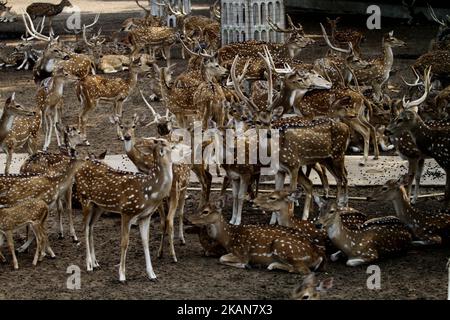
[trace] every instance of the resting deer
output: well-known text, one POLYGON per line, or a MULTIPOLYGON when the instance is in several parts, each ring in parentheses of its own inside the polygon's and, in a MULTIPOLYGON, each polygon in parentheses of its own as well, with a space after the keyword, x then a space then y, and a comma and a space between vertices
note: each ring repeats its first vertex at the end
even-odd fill
POLYGON ((342 218, 347 212, 351 213, 356 210, 349 208, 345 208, 321 213, 318 222, 327 232, 330 239, 334 245, 336 247, 347 256, 347 266, 357 266, 365 263, 369 263, 385 257, 403 252, 407 249, 411 242, 412 236, 407 226, 397 218, 392 216, 370 219, 360 225, 351 227, 345 225, 342 218))
POLYGON ((309 274, 311 269, 317 270, 325 259, 321 250, 312 244, 300 233, 292 229, 275 226, 268 226, 246 225, 236 226, 227 223, 223 217, 221 211, 223 204, 215 205, 208 205, 203 209, 201 213, 189 219, 194 225, 203 226, 209 226, 214 229, 213 236, 229 253, 220 257, 220 263, 239 268, 246 268, 256 264, 265 266, 269 270, 279 269, 295 273, 309 274))
POLYGON ((314 273, 311 273, 305 277, 300 285, 297 286, 293 291, 291 297, 295 300, 321 300, 321 294, 327 291, 332 288, 334 279, 332 278, 327 278, 321 281, 319 281, 314 273))
POLYGON ((358 55, 360 52, 360 46, 361 42, 364 38, 364 35, 359 31, 354 30, 350 29, 342 30, 337 30, 337 25, 340 20, 340 16, 333 20, 327 17, 327 22, 330 26, 331 30, 331 36, 333 40, 334 40, 336 44, 344 43, 348 43, 348 42, 352 43, 352 47, 358 55))
POLYGON ((398 218, 410 228, 416 240, 415 243, 424 245, 437 244, 441 244, 444 240, 448 240, 450 236, 450 214, 447 212, 440 212, 436 211, 428 212, 422 212, 411 206, 408 196, 401 180, 388 180, 383 186, 373 191, 373 193, 366 199, 370 200, 387 201, 392 201, 398 218))
MULTIPOLYGON (((0 209, 0 244, 4 234, 6 237, 13 261, 13 266, 15 270, 19 269, 18 261, 16 256, 13 236, 13 232, 26 226, 30 225, 37 240, 36 250, 32 264, 36 267, 38 260, 41 261, 46 251, 54 258, 55 256, 51 248, 48 244, 48 239, 46 229, 46 224, 48 213, 48 207, 45 201, 38 199, 31 199, 21 202, 14 206, 0 209)), ((0 253, 0 259, 2 257, 0 253)))
MULTIPOLYGON (((162 257, 165 236, 166 232, 169 236, 170 253, 175 263, 177 261, 174 246, 174 219, 177 212, 179 220, 179 234, 181 243, 185 244, 183 229, 183 223, 185 199, 190 176, 190 166, 182 163, 174 163, 172 166, 173 175, 172 184, 168 200, 168 205, 169 209, 163 224, 161 242, 158 257, 162 257)), ((125 149, 127 155, 140 172, 147 174, 151 173, 152 168, 151 166, 154 161, 153 154, 149 153, 145 153, 146 145, 146 139, 141 139, 137 140, 135 136, 135 130, 139 122, 139 117, 135 114, 132 121, 123 121, 119 118, 111 119, 113 123, 118 123, 122 131, 124 137, 125 149)), ((165 211, 161 207, 160 210, 165 211)))
MULTIPOLYGON (((123 103, 127 100, 137 84, 138 76, 140 69, 141 63, 132 62, 130 66, 129 76, 128 79, 116 78, 108 78, 96 75, 90 75, 82 79, 80 79, 77 85, 77 96, 82 105, 82 109, 79 118, 79 128, 86 141, 86 145, 90 145, 87 139, 86 126, 89 113, 94 109, 100 101, 112 102, 114 106, 113 109, 113 114, 121 118, 123 111, 123 103)), ((117 135, 120 140, 124 140, 119 125, 116 126, 117 135)))
MULTIPOLYGON (((138 174, 119 171, 107 167, 96 161, 90 160, 85 165, 76 175, 77 197, 82 205, 86 248, 86 263, 88 271, 92 271, 99 266, 95 253, 93 227, 104 211, 112 212, 121 215, 121 233, 119 279, 122 282, 126 281, 125 264, 129 241, 130 226, 138 222, 145 256, 147 276, 152 280, 157 279, 151 263, 149 245, 149 230, 150 220, 154 212, 161 204, 164 198, 168 197, 171 189, 173 176, 172 172, 171 149, 168 142, 163 139, 152 139, 153 143, 152 149, 153 161, 149 166, 148 174, 138 174)), ((147 139, 148 147, 151 141, 147 139)))

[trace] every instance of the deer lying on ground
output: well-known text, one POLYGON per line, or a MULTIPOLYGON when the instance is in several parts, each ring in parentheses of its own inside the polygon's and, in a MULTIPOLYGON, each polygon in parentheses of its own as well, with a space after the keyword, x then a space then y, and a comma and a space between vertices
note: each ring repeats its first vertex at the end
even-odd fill
POLYGON ((312 244, 301 234, 293 229, 285 228, 277 226, 266 226, 246 225, 236 226, 227 223, 222 215, 221 211, 223 204, 218 205, 209 205, 204 208, 201 213, 189 219, 194 225, 203 226, 210 226, 214 231, 214 238, 227 250, 228 254, 224 255, 220 258, 220 263, 239 268, 246 268, 256 264, 266 266, 268 270, 281 269, 289 272, 298 273, 309 274, 311 269, 317 270, 324 260, 323 252, 316 246, 312 244))
POLYGON ((369 200, 392 201, 398 218, 406 224, 411 230, 416 240, 415 243, 424 245, 437 244, 441 244, 444 240, 448 240, 450 237, 450 214, 447 212, 439 212, 435 211, 431 212, 421 212, 417 209, 411 206, 408 196, 401 180, 389 180, 384 185, 373 192, 367 199, 369 200))
MULTIPOLYGON (((147 276, 152 280, 156 279, 151 262, 149 246, 149 230, 150 220, 154 212, 161 204, 164 198, 168 197, 171 189, 173 176, 172 172, 171 149, 167 140, 154 138, 152 149, 153 161, 149 166, 148 174, 137 174, 115 170, 93 160, 88 161, 76 175, 77 197, 82 205, 86 248, 86 263, 88 271, 92 271, 99 266, 95 253, 93 227, 104 211, 116 213, 121 215, 121 233, 119 279, 122 282, 126 281, 125 268, 126 257, 129 241, 130 226, 138 222, 145 256, 147 276)), ((150 138, 147 142, 150 148, 150 138)))
POLYGON ((337 248, 347 256, 347 266, 357 266, 365 263, 369 263, 385 257, 403 252, 407 249, 412 240, 412 236, 406 225, 396 217, 389 216, 371 219, 356 227, 350 228, 344 225, 342 217, 348 212, 356 211, 350 208, 345 208, 331 212, 326 212, 319 217, 318 224, 322 226, 327 232, 330 239, 337 248))
POLYGON ((293 291, 291 295, 292 299, 297 300, 320 300, 322 293, 328 291, 333 285, 333 278, 329 278, 319 281, 314 273, 311 273, 305 277, 300 285, 297 286, 293 291))
MULTIPOLYGON (((13 261, 13 266, 15 270, 19 269, 18 261, 16 256, 13 236, 13 232, 26 226, 30 226, 37 240, 36 250, 32 264, 36 267, 38 260, 41 261, 47 251, 53 259, 55 255, 48 243, 48 238, 46 230, 46 224, 48 213, 48 206, 45 201, 38 199, 31 199, 18 203, 17 205, 5 208, 0 208, 0 245, 4 234, 6 237, 13 261)), ((2 257, 1 252, 0 254, 0 260, 2 257)))
MULTIPOLYGON (((183 223, 185 199, 190 176, 190 166, 182 163, 174 163, 172 166, 172 176, 173 174, 172 184, 168 200, 168 213, 164 218, 166 222, 162 222, 162 233, 161 244, 159 250, 158 257, 162 257, 165 235, 166 233, 169 237, 170 253, 174 261, 177 262, 174 246, 174 217, 178 211, 180 239, 181 243, 185 244, 183 232, 183 223)), ((124 137, 125 149, 127 155, 140 172, 147 174, 151 173, 152 168, 151 166, 154 161, 153 153, 145 153, 146 145, 146 139, 141 139, 137 140, 135 136, 135 130, 139 122, 139 117, 135 114, 131 122, 123 121, 119 118, 111 119, 113 123, 118 123, 122 131, 124 137)), ((163 212, 165 208, 160 208, 163 212)), ((151 139, 151 148, 153 143, 151 139)))

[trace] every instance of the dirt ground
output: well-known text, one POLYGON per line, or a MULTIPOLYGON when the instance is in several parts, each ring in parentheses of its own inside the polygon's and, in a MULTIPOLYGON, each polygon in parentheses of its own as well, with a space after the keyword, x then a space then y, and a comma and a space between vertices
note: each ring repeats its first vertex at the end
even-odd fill
MULTIPOLYGON (((196 235, 186 235, 187 246, 175 245, 179 262, 175 264, 167 255, 159 261, 156 256, 160 235, 158 217, 153 220, 151 231, 151 247, 153 265, 159 281, 151 282, 146 278, 144 258, 138 228, 132 228, 127 264, 127 284, 118 284, 120 218, 107 216, 97 223, 95 230, 96 251, 102 268, 92 273, 86 273, 84 257, 85 253, 84 241, 76 247, 68 237, 61 240, 57 239, 55 219, 50 218, 50 241, 57 256, 54 260, 46 259, 35 268, 31 266, 33 250, 19 255, 20 271, 13 271, 10 263, 0 264, 0 299, 287 299, 295 285, 301 281, 302 276, 256 269, 242 270, 220 265, 217 258, 204 258, 196 235), (70 290, 66 289, 67 268, 73 264, 81 268, 81 290, 70 290)), ((446 299, 447 273, 445 266, 450 253, 450 248, 415 248, 403 256, 378 262, 381 272, 381 290, 369 290, 366 286, 366 266, 350 268, 342 261, 327 264, 326 272, 318 274, 321 279, 331 275, 335 280, 334 287, 322 298, 327 299, 446 299)), ((394 29, 397 37, 407 42, 408 48, 396 50, 397 58, 395 63, 392 84, 398 87, 400 75, 410 76, 408 67, 421 52, 425 52, 429 42, 436 30, 435 26, 408 27, 396 21, 383 21, 383 31, 368 31, 363 53, 369 55, 379 54, 381 33, 394 29)), ((124 153, 123 144, 116 139, 114 127, 108 122, 111 106, 99 105, 90 118, 88 132, 91 147, 84 149, 99 153, 106 149, 111 153, 124 153)), ((33 108, 35 88, 30 71, 9 70, 0 70, 0 105, 7 95, 15 90, 17 101, 33 108)), ((63 118, 64 124, 76 124, 80 106, 75 96, 74 85, 69 85, 65 90, 65 104, 63 118)), ((360 201, 350 201, 349 205, 368 213, 376 215, 390 215, 395 213, 391 204, 360 201)), ((148 114, 137 89, 124 107, 126 119, 135 113, 148 114)), ((324 17, 301 14, 293 17, 301 20, 308 33, 319 33, 318 19, 324 22, 324 17)), ((121 14, 102 15, 102 26, 105 33, 113 30, 121 20, 129 16, 128 12, 121 14)), ((269 218, 246 206, 243 218, 244 223, 266 223, 269 218)), ((319 43, 314 47, 306 50, 301 55, 307 62, 319 57, 327 49, 319 43)), ((198 192, 190 192, 186 207, 186 217, 195 214, 198 201, 198 192)), ((421 199, 417 205, 420 209, 435 210, 443 206, 437 199, 421 199)), ((366 196, 372 190, 367 188, 351 188, 350 196, 366 196)), ((83 240, 81 213, 76 209, 76 229, 79 237, 83 240)), ((139 128, 137 136, 151 136, 154 132, 152 128, 139 128)), ((364 27, 362 18, 344 17, 344 21, 351 21, 360 28, 364 27)), ((149 79, 141 79, 137 86, 148 93, 149 79)), ((228 200, 224 212, 229 214, 232 209, 228 200)), ((182 70, 185 62, 177 60, 178 69, 182 70)), ((158 110, 163 111, 161 103, 154 103, 158 110)), ((442 191, 423 188, 422 192, 442 191)), ((6 257, 10 260, 10 254, 3 248, 6 257)), ((127 76, 123 73, 116 76, 127 76)))

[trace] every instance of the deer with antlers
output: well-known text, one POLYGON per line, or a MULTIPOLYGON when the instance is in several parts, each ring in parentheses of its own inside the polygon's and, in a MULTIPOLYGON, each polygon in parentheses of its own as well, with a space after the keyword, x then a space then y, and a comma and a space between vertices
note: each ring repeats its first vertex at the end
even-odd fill
MULTIPOLYGON (((113 109, 114 115, 121 117, 123 110, 123 103, 127 100, 137 84, 138 75, 141 70, 142 63, 133 61, 130 66, 130 69, 128 79, 118 78, 108 78, 97 75, 90 75, 78 81, 77 86, 77 96, 82 105, 82 109, 79 118, 79 127, 82 134, 86 140, 86 144, 89 145, 87 138, 86 127, 89 113, 94 109, 100 101, 105 101, 113 103, 113 109)), ((124 140, 119 126, 116 127, 117 135, 120 140, 124 140)))
POLYGON ((375 261, 379 259, 406 251, 410 245, 412 240, 412 236, 407 226, 396 217, 390 216, 375 218, 366 221, 362 224, 351 228, 344 224, 342 217, 348 213, 352 214, 355 210, 351 208, 344 208, 333 211, 322 212, 318 222, 327 232, 330 239, 337 248, 346 255, 347 259, 346 266, 356 266, 375 261))
POLYGON ((221 211, 224 204, 220 203, 215 205, 211 204, 204 207, 200 214, 189 218, 194 225, 201 226, 210 226, 215 230, 213 236, 229 253, 220 257, 220 263, 238 268, 247 268, 255 264, 265 266, 269 270, 274 270, 278 269, 294 273, 310 274, 310 269, 317 270, 325 259, 322 249, 312 243, 299 232, 293 229, 276 226, 267 226, 245 225, 237 226, 226 223, 221 211))
POLYGON ((450 25, 450 17, 448 14, 444 19, 439 19, 433 9, 430 5, 428 5, 429 13, 432 18, 439 26, 439 28, 435 38, 431 41, 430 46, 430 51, 441 50, 448 50, 450 47, 450 40, 448 36, 450 25))
POLYGON ((350 29, 342 30, 337 30, 337 26, 341 18, 339 17, 335 18, 334 20, 327 17, 327 22, 330 26, 331 30, 331 36, 335 43, 338 44, 344 43, 346 44, 350 42, 353 48, 358 55, 360 52, 360 45, 364 37, 363 33, 359 31, 350 29))
POLYGON ((151 281, 156 279, 151 262, 149 246, 149 230, 150 220, 154 212, 161 204, 164 198, 168 197, 171 189, 173 176, 172 172, 171 147, 165 139, 147 139, 148 148, 153 141, 152 152, 153 160, 149 167, 148 174, 138 174, 119 171, 109 168, 94 160, 90 160, 76 175, 77 197, 82 205, 86 247, 86 262, 88 271, 92 271, 99 266, 95 253, 93 227, 104 211, 113 212, 121 215, 121 233, 119 279, 122 282, 126 281, 125 264, 129 241, 130 226, 138 222, 145 256, 147 275, 151 281))
MULTIPOLYGON (((162 233, 161 244, 159 250, 158 257, 162 257, 164 244, 165 234, 169 235, 170 252, 174 262, 177 262, 174 246, 174 217, 178 211, 180 239, 181 243, 185 244, 183 229, 184 206, 186 194, 190 176, 190 166, 182 163, 174 163, 172 166, 172 185, 168 199, 168 205, 169 209, 164 222, 162 222, 162 233)), ((147 174, 151 173, 151 169, 150 164, 154 162, 153 154, 144 152, 147 150, 146 143, 146 139, 140 139, 136 142, 135 129, 139 122, 139 117, 135 114, 131 122, 123 121, 119 118, 111 119, 113 123, 118 123, 123 133, 126 153, 130 159, 136 166, 140 172, 147 174)), ((160 125, 164 122, 163 118, 170 122, 167 116, 161 117, 155 111, 155 121, 160 121, 160 125)), ((146 100, 143 100, 149 105, 150 110, 154 112, 154 110, 146 100)), ((151 147, 153 142, 151 139, 151 147)), ((165 211, 161 207, 160 210, 165 211)))
POLYGON ((441 244, 443 240, 448 240, 450 233, 450 216, 447 211, 441 212, 437 211, 427 212, 422 212, 416 208, 412 207, 410 203, 409 198, 405 189, 403 179, 397 180, 389 180, 381 187, 373 191, 371 195, 366 198, 370 201, 374 200, 383 201, 390 201, 393 203, 397 217, 409 227, 413 234, 417 244, 426 245, 437 244, 441 244))

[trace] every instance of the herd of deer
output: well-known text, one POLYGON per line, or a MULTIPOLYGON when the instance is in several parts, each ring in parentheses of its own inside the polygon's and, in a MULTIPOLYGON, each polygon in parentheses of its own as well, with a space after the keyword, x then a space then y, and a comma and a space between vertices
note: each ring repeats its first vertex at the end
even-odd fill
MULTIPOLYGON (((297 59, 303 48, 318 42, 288 17, 288 28, 281 27, 269 19, 272 28, 287 35, 285 43, 275 44, 251 40, 220 47, 220 11, 215 3, 211 8, 211 17, 191 15, 172 7, 169 3, 159 3, 168 13, 177 16, 177 27, 166 26, 163 19, 154 17, 149 9, 136 2, 145 12, 145 17, 125 20, 120 31, 126 33, 126 39, 110 38, 92 30, 99 19, 77 31, 83 36, 74 43, 64 42, 51 31, 44 36, 44 20, 58 14, 69 2, 64 0, 58 5, 34 3, 21 15, 27 32, 20 47, 3 46, 20 57, 3 65, 33 67, 33 76, 37 87, 35 108, 31 111, 18 103, 14 93, 6 99, 0 121, 0 144, 7 157, 5 174, 0 176, 0 245, 5 235, 16 270, 18 266, 14 247, 13 232, 27 226, 27 241, 17 251, 22 252, 36 239, 35 265, 46 255, 55 256, 48 241, 46 223, 50 211, 58 214, 60 236, 63 237, 63 217, 67 212, 71 238, 78 243, 72 212, 72 192, 82 207, 87 271, 99 268, 94 245, 94 225, 105 211, 121 215, 121 232, 119 280, 126 281, 125 264, 131 226, 138 223, 144 250, 147 276, 152 280, 156 279, 149 251, 149 224, 154 211, 160 212, 161 240, 158 256, 162 257, 165 237, 169 237, 172 260, 177 261, 174 244, 174 218, 178 211, 180 242, 184 244, 184 204, 192 170, 197 175, 202 190, 198 214, 189 217, 190 232, 197 233, 206 255, 220 255, 220 263, 240 268, 258 265, 308 275, 292 296, 297 299, 319 299, 320 293, 331 287, 333 279, 318 281, 313 272, 323 268, 330 252, 332 262, 346 255, 348 266, 356 266, 406 251, 413 244, 427 245, 444 243, 450 237, 450 215, 447 211, 426 213, 415 208, 425 158, 433 158, 446 171, 445 205, 450 202, 450 129, 447 97, 450 87, 444 88, 449 73, 444 73, 450 48, 446 44, 450 27, 447 20, 439 20, 430 7, 431 15, 441 26, 430 50, 414 63, 416 82, 407 84, 410 99, 390 99, 385 89, 394 61, 393 48, 406 45, 390 32, 383 36, 381 57, 374 59, 362 57, 360 47, 363 33, 353 30, 337 30, 337 20, 328 20, 331 30, 331 39, 322 25, 323 38, 330 49, 326 56, 309 65, 297 59), (226 172, 221 195, 225 196, 227 186, 231 183, 233 201, 231 222, 227 222, 222 213, 224 203, 210 200, 212 176, 206 163, 174 162, 171 155, 184 147, 171 135, 176 127, 193 131, 195 121, 201 121, 203 128, 222 134, 228 129, 237 127, 278 130, 279 144, 266 151, 278 155, 274 193, 257 195, 261 171, 267 164, 240 164, 227 162, 221 165, 226 172), (397 215, 369 219, 364 213, 348 207, 347 175, 345 156, 347 149, 360 135, 363 141, 364 165, 368 160, 372 140, 374 159, 378 158, 379 143, 384 151, 394 148, 409 162, 409 173, 398 180, 389 180, 367 199, 392 202, 397 215), (139 174, 112 169, 102 160, 106 154, 81 159, 76 150, 77 145, 89 143, 86 127, 90 113, 100 101, 112 103, 114 107, 110 118, 129 158, 138 168, 139 174), (144 123, 145 117, 135 114, 130 121, 123 118, 123 106, 136 88, 140 77, 144 73, 152 79, 152 100, 160 99, 167 110, 162 116, 155 110, 144 92, 140 93, 153 118, 146 126, 156 126, 157 137, 136 138, 136 128, 144 123), (73 83, 81 106, 78 126, 63 126, 64 87, 73 83), (270 225, 241 225, 241 217, 248 194, 253 206, 273 212, 270 225), (309 174, 312 169, 317 171, 328 194, 327 171, 335 178, 337 185, 337 201, 325 201, 314 193, 309 174), (190 57, 186 68, 175 77, 170 57, 172 49, 177 44, 190 57), (12 154, 23 145, 30 155, 16 175, 9 174, 12 154), (301 196, 297 189, 299 183, 305 192, 302 218, 294 216, 294 205, 301 196), (97 73, 119 72, 128 69, 128 78, 105 76, 97 73), (59 149, 57 153, 47 152, 54 132, 59 149), (320 209, 315 222, 309 216, 314 201, 320 209), (32 49, 32 40, 45 44, 43 51, 32 49), (38 145, 41 127, 44 132, 43 151, 38 145), (157 65, 158 58, 168 61, 163 67, 157 65), (411 201, 411 186, 415 178, 415 190, 411 201), (42 21, 35 26, 32 20, 42 16, 42 21), (285 175, 290 177, 290 184, 285 188, 285 175)), ((263 148, 249 136, 235 136, 243 146, 263 148)), ((199 146, 203 150, 213 143, 217 153, 227 147, 210 140, 199 146)), ((11 58, 11 54, 0 55, 0 62, 11 58)))

